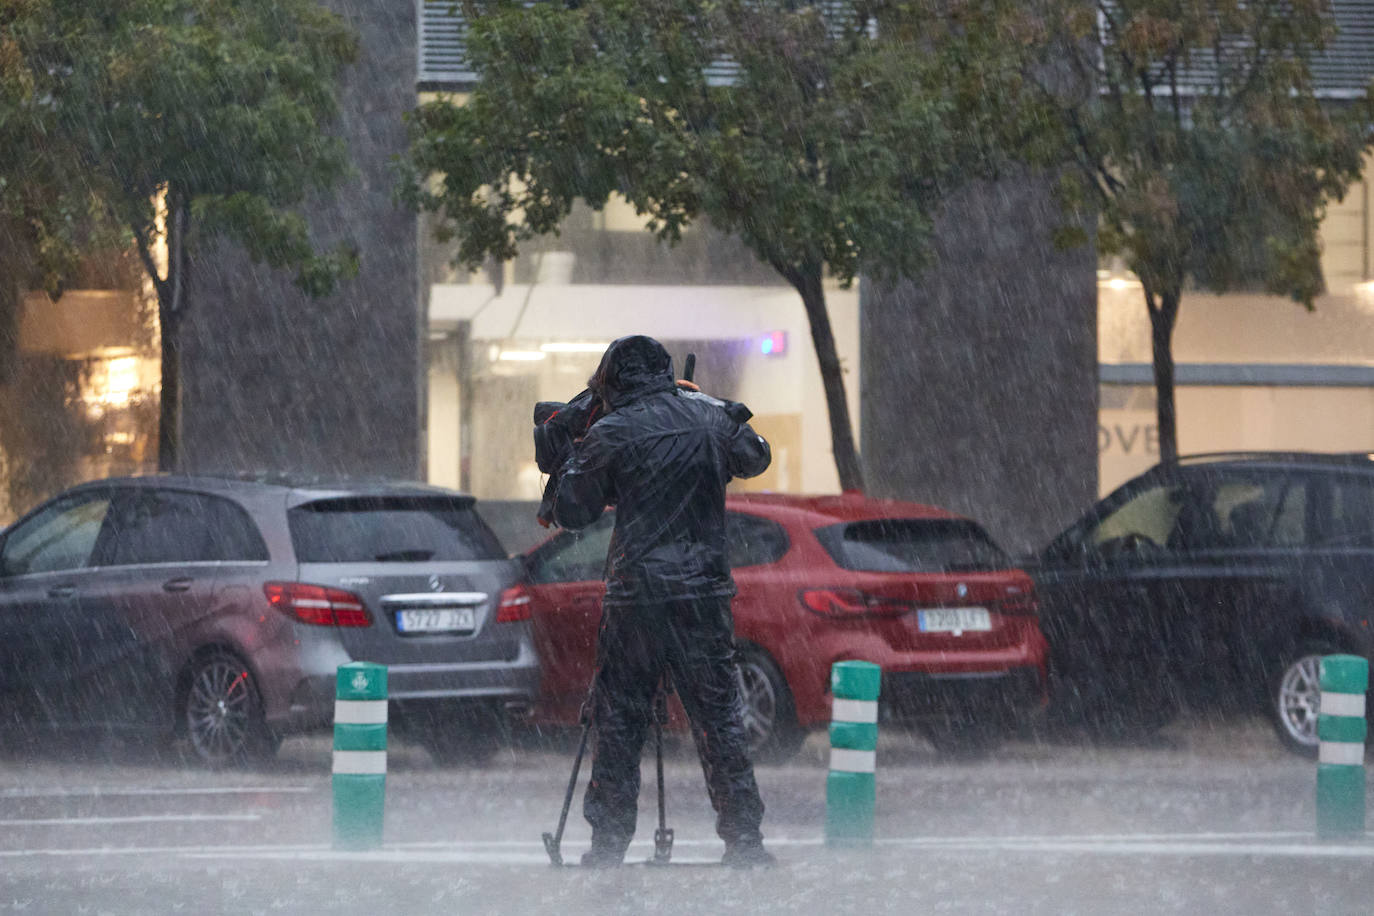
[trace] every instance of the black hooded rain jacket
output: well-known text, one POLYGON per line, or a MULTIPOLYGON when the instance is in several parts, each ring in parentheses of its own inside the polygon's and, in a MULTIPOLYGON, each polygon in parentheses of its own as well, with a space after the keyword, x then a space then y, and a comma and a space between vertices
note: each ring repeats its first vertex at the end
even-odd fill
POLYGON ((735 590, 726 555, 724 505, 725 486, 732 478, 758 476, 772 460, 767 442, 739 418, 749 416, 746 408, 676 387, 670 354, 656 341, 643 335, 617 339, 607 350, 590 385, 608 412, 594 423, 563 468, 555 502, 555 518, 561 526, 576 529, 593 523, 610 504, 616 508, 615 528, 607 560, 605 604, 610 606, 732 596, 735 590))

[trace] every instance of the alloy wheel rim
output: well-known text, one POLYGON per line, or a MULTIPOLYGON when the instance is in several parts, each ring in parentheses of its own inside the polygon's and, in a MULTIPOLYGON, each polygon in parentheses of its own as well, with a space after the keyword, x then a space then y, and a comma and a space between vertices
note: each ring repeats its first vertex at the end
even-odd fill
POLYGON ((755 752, 766 743, 774 731, 777 714, 777 697, 771 681, 758 664, 745 660, 738 665, 737 672, 742 700, 743 722, 750 753, 755 752))
POLYGON ((203 665, 194 676, 189 689, 186 705, 188 733, 194 748, 204 758, 211 761, 222 761, 231 759, 241 753, 247 745, 251 718, 251 691, 248 672, 242 666, 226 658, 217 658, 203 665))
POLYGON ((1285 670, 1279 686, 1277 702, 1280 720, 1288 733, 1295 741, 1306 746, 1314 746, 1318 742, 1317 727, 1320 704, 1320 655, 1308 655, 1297 659, 1285 670))

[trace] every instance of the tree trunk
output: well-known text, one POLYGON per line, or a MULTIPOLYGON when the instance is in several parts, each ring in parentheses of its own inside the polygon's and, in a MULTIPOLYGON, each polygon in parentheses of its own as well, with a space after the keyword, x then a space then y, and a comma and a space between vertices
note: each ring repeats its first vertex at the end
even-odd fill
POLYGON ((1147 287, 1145 292, 1151 321, 1152 355, 1153 373, 1157 399, 1157 421, 1160 456, 1162 461, 1175 461, 1178 457, 1178 448, 1175 393, 1175 367, 1172 352, 1172 335, 1178 314, 1181 294, 1177 289, 1166 290, 1157 299, 1147 287))
POLYGON ((6 384, 11 380, 18 357, 18 329, 21 298, 19 285, 9 277, 0 277, 0 385, 6 384))
POLYGON ((180 455, 180 363, 179 330, 185 310, 184 293, 187 277, 186 238, 189 228, 189 199, 170 186, 167 193, 167 277, 159 279, 147 245, 139 246, 145 264, 151 275, 158 294, 161 361, 161 390, 159 402, 158 470, 164 472, 177 471, 180 455))
POLYGON ((177 469, 180 443, 180 367, 177 329, 179 318, 164 307, 159 307, 159 327, 161 362, 161 389, 159 401, 158 446, 157 467, 159 471, 170 472, 177 469))
POLYGON ((827 405, 834 458, 842 490, 862 490, 864 485, 862 469, 853 433, 841 367, 838 357, 823 290, 821 268, 817 266, 796 274, 791 278, 803 300, 809 322, 814 348, 818 359, 827 405))

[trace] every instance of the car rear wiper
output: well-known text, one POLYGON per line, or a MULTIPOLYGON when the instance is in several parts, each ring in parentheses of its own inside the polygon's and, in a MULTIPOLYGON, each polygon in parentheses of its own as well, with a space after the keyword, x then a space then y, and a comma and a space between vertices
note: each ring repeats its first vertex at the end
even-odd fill
POLYGON ((401 550, 375 555, 374 560, 382 562, 420 562, 430 559, 434 556, 434 550, 418 549, 411 549, 407 550, 401 550))

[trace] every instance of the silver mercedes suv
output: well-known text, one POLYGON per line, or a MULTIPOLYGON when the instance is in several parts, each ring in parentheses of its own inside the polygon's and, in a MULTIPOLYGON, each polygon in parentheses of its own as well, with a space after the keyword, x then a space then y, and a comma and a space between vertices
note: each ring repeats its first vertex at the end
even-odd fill
POLYGON ((392 729, 421 742, 440 759, 481 759, 509 717, 528 708, 538 692, 539 669, 531 638, 528 606, 518 591, 505 594, 519 573, 466 494, 417 484, 380 483, 329 485, 290 479, 154 476, 103 480, 76 486, 41 505, 0 534, 0 739, 34 727, 91 726, 150 729, 186 738, 197 756, 211 765, 243 761, 273 753, 282 736, 331 723, 337 665, 359 659, 388 665, 392 729))

